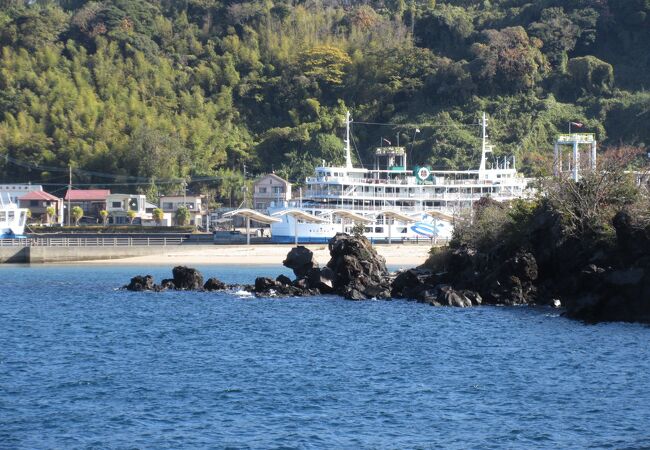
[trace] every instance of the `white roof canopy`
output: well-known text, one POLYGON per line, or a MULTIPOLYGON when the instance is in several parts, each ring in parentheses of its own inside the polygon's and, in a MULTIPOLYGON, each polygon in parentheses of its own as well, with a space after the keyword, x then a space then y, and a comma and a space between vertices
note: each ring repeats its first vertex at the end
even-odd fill
MULTIPOLYGON (((293 217, 296 219, 302 220, 309 223, 324 223, 328 221, 324 219, 297 209, 288 209, 286 210, 277 211, 271 215, 276 216, 281 216, 288 215, 293 217)), ((275 219, 278 221, 280 219, 275 219)))
POLYGON ((368 223, 373 223, 374 220, 348 210, 334 210, 331 215, 337 215, 343 218, 349 219, 355 222, 368 223))
POLYGON ((383 216, 397 220, 401 222, 408 223, 416 222, 418 220, 406 215, 395 211, 389 210, 385 210, 378 213, 377 212, 377 216, 383 215, 383 216))
POLYGON ((452 221, 456 218, 453 215, 436 210, 428 210, 430 211, 425 211, 425 213, 437 219, 445 220, 446 221, 452 221))
POLYGON ((282 221, 274 217, 269 216, 250 209, 238 209, 222 214, 224 218, 236 216, 242 216, 249 219, 262 223, 269 224, 282 221))

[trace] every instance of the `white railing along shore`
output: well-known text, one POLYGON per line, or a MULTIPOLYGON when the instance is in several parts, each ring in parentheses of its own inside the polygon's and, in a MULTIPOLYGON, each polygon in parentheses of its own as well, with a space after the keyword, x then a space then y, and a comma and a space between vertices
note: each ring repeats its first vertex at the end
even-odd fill
POLYGON ((51 238, 46 238, 3 239, 0 239, 0 247, 121 247, 144 246, 165 246, 180 245, 188 239, 181 237, 157 237, 135 238, 84 237, 63 237, 51 238))

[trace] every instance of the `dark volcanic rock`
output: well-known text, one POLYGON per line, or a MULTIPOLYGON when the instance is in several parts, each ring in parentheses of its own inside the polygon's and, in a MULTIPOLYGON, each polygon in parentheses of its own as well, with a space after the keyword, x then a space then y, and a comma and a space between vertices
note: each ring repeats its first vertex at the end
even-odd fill
POLYGON ((145 275, 143 276, 136 276, 132 278, 129 284, 124 287, 126 289, 132 291, 149 291, 156 290, 156 286, 155 286, 153 277, 150 275, 145 275))
POLYGON ((203 276, 198 270, 184 266, 178 266, 173 268, 173 282, 176 289, 181 290, 201 290, 203 287, 203 276))
POLYGON ((283 263, 284 266, 292 269, 297 278, 305 277, 311 269, 318 267, 318 264, 314 258, 313 254, 310 250, 303 246, 297 246, 290 251, 283 263))
POLYGON ((333 292, 342 295, 346 298, 356 300, 375 298, 382 299, 390 298, 390 288, 389 277, 384 258, 378 255, 366 237, 362 236, 351 236, 344 233, 338 233, 329 242, 329 249, 331 258, 327 265, 334 275, 333 280, 333 292))
POLYGON ((270 278, 266 277, 259 277, 255 279, 254 291, 257 293, 268 292, 272 290, 275 290, 276 286, 281 285, 281 284, 270 278))
POLYGON ((160 286, 162 290, 173 289, 175 289, 174 280, 172 279, 163 279, 160 286))
POLYGON ((209 291, 222 290, 226 289, 226 284, 216 278, 209 278, 206 282, 203 287, 204 290, 209 291))
POLYGON ((288 277, 282 274, 276 278, 276 282, 277 282, 284 285, 291 285, 292 283, 291 279, 288 277))
POLYGON ((330 293, 334 291, 334 286, 335 284, 336 274, 328 267, 321 268, 323 269, 314 268, 309 271, 307 275, 307 283, 309 287, 313 289, 317 289, 323 293, 330 293))
POLYGON ((253 289, 256 295, 263 296, 299 296, 318 295, 319 291, 316 289, 309 289, 305 282, 305 287, 299 287, 292 284, 286 284, 280 281, 265 277, 258 277, 255 281, 255 285, 253 289))

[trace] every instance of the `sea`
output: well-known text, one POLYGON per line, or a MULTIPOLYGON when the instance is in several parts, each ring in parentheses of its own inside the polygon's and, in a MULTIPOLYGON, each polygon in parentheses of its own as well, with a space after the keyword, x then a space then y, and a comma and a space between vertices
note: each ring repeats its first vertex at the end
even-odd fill
MULTIPOLYGON (((256 298, 241 291, 136 293, 119 290, 133 275, 151 273, 158 281, 171 275, 171 266, 118 266, 106 265, 0 266, 0 449, 401 449, 602 448, 631 449, 650 448, 650 327, 620 323, 589 325, 563 318, 559 310, 525 307, 437 308, 404 300, 351 302, 334 296, 303 298, 256 298)), ((290 274, 280 266, 211 266, 198 266, 206 278, 213 275, 229 283, 251 283, 256 276, 290 274)))

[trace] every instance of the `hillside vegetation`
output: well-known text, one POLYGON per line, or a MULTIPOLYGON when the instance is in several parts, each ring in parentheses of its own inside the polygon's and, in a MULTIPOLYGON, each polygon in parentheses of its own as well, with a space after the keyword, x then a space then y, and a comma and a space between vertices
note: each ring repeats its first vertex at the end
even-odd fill
POLYGON ((439 168, 464 168, 478 165, 478 120, 481 110, 489 113, 491 138, 499 155, 515 154, 521 168, 531 175, 546 172, 555 134, 567 131, 570 120, 581 122, 605 144, 645 146, 650 140, 650 51, 650 0, 379 0, 375 1, 207 0, 164 0, 44 1, 0 0, 0 180, 39 182, 62 190, 71 165, 75 185, 121 184, 113 190, 140 190, 152 195, 178 189, 186 179, 192 191, 214 191, 219 199, 232 202, 241 199, 245 165, 248 175, 272 170, 297 182, 322 160, 335 163, 343 159, 342 127, 346 108, 354 114, 355 157, 369 166, 372 150, 383 138, 408 146, 411 162, 439 168), (402 124, 390 126, 366 125, 359 122, 402 124))

